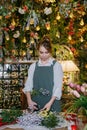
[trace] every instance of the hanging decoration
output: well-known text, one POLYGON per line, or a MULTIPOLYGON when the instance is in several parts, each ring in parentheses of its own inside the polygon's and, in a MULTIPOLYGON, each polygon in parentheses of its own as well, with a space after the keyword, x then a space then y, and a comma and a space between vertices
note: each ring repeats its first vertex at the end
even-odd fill
POLYGON ((65 2, 61 3, 60 1, 59 3, 59 10, 60 14, 65 15, 63 16, 68 17, 70 11, 72 7, 72 3, 68 2, 67 3, 65 2))
POLYGON ((84 0, 85 11, 87 8, 87 0, 84 0))
POLYGON ((39 24, 39 20, 37 15, 35 11, 36 10, 31 10, 30 13, 29 17, 27 19, 27 23, 26 27, 29 27, 30 25, 34 25, 34 27, 38 26, 36 25, 39 24))

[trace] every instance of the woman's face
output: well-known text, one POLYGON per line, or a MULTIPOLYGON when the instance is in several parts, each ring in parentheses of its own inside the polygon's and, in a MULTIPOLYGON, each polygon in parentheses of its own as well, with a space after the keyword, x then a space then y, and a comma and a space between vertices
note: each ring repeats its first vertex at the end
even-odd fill
POLYGON ((46 48, 44 46, 40 46, 39 51, 39 58, 43 61, 44 61, 48 60, 51 55, 49 51, 48 53, 48 49, 47 51, 46 48))

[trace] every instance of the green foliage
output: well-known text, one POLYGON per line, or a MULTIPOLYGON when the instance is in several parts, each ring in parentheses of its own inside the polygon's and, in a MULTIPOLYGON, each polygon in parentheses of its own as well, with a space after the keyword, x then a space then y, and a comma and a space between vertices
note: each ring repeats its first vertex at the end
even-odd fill
POLYGON ((87 96, 81 95, 80 98, 74 98, 71 105, 69 105, 68 109, 67 107, 67 112, 71 113, 69 112, 75 112, 79 114, 83 114, 87 115, 87 96), (83 112, 83 110, 84 110, 84 111, 83 112))
POLYGON ((77 98, 74 104, 75 108, 79 108, 82 107, 86 109, 87 109, 87 97, 82 95, 82 96, 79 97, 81 98, 77 98))
POLYGON ((2 121, 8 123, 10 123, 16 120, 17 118, 18 117, 22 115, 22 111, 17 109, 11 108, 13 109, 11 109, 5 110, 7 109, 3 110, 2 109, 1 118, 2 116, 2 121))
POLYGON ((59 121, 55 113, 50 113, 49 111, 49 114, 43 118, 42 123, 41 121, 42 126, 46 126, 48 128, 52 128, 56 126, 57 126, 57 125, 59 121))

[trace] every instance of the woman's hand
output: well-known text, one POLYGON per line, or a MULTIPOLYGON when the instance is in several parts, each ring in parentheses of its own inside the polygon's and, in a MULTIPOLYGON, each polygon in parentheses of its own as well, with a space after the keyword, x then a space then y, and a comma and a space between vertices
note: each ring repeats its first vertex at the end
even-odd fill
POLYGON ((54 95, 46 105, 45 103, 45 106, 40 110, 45 110, 49 111, 50 110, 52 105, 54 102, 56 98, 54 95))
POLYGON ((37 103, 33 101, 32 101, 31 97, 31 93, 29 92, 27 92, 26 95, 27 97, 28 109, 29 110, 33 112, 34 110, 38 110, 37 105, 37 103))
POLYGON ((45 106, 41 109, 42 111, 45 110, 49 111, 51 108, 51 104, 52 106, 51 102, 47 102, 49 103, 45 104, 45 106))
POLYGON ((29 106, 28 107, 31 111, 38 110, 37 105, 37 103, 31 100, 29 103, 29 106))

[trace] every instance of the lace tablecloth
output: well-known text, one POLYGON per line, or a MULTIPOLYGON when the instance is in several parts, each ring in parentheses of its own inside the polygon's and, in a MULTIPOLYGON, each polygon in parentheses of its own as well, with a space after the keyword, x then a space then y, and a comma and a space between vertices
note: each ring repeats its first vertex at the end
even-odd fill
MULTIPOLYGON (((25 126, 27 127, 23 126, 22 126, 18 124, 14 124, 12 125, 7 125, 0 127, 0 130, 4 130, 6 128, 15 128, 15 130, 18 128, 23 128, 25 130, 51 130, 51 129, 41 126, 31 126, 33 127, 25 126)), ((60 124, 62 125, 57 127, 53 130, 58 130, 58 128, 66 128, 67 126, 67 130, 71 130, 71 124, 69 122, 65 124, 60 124)))

